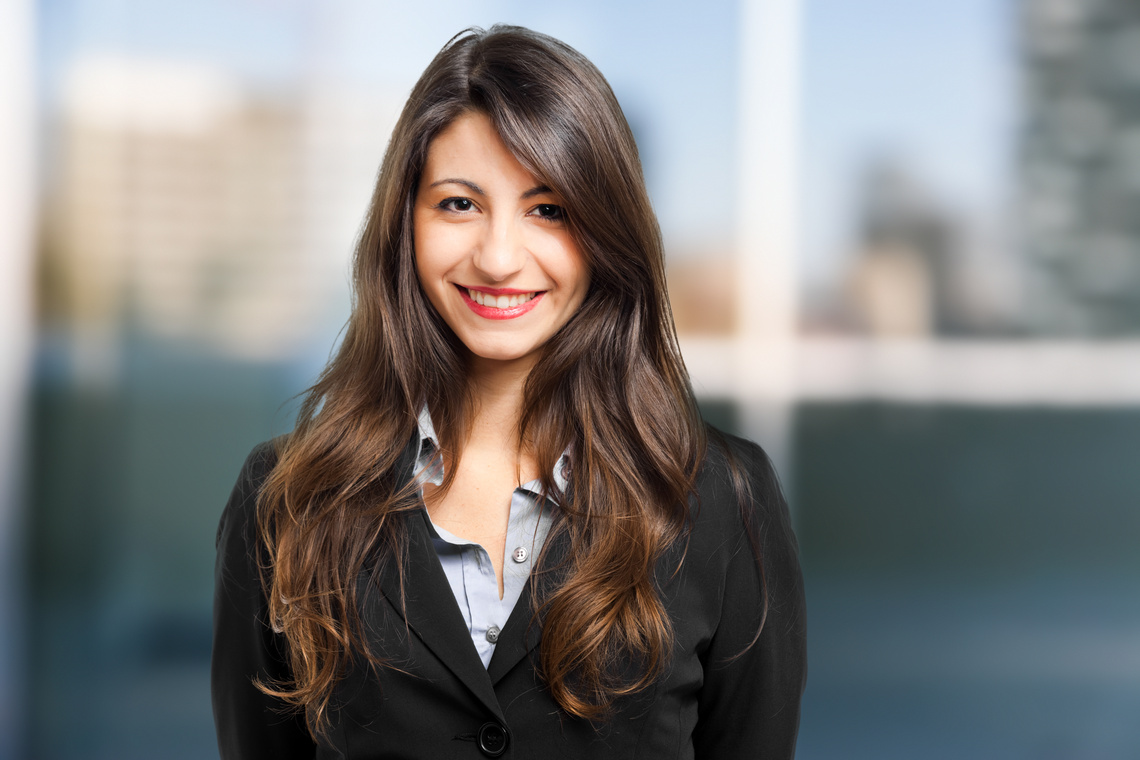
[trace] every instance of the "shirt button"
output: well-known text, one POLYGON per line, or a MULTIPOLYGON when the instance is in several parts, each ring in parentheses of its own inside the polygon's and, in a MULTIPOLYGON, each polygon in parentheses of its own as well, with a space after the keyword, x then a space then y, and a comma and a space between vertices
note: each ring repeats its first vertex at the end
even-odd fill
POLYGON ((498 641, 501 630, 497 625, 492 625, 487 631, 485 636, 487 641, 494 644, 498 641))
POLYGON ((514 562, 519 563, 525 562, 528 556, 528 552, 526 548, 521 546, 515 548, 512 554, 512 558, 514 562))

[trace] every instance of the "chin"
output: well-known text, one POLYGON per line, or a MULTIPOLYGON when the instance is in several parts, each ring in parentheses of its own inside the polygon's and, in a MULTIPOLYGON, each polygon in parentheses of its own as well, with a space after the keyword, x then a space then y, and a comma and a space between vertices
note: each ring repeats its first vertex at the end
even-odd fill
POLYGON ((520 361, 537 356, 538 350, 535 346, 506 345, 491 343, 480 343, 463 341, 469 353, 474 357, 482 360, 507 363, 520 361))
POLYGON ((507 363, 522 361, 537 356, 537 352, 524 351, 526 352, 512 351, 471 351, 472 355, 482 360, 489 361, 507 363))

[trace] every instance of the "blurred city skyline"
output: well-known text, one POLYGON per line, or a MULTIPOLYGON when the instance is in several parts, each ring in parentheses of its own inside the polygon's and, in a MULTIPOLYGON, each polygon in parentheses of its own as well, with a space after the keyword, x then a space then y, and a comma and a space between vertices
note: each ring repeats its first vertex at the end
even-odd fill
MULTIPOLYGON (((712 250, 730 259, 738 207, 735 161, 739 43, 733 2, 709 3, 697 11, 682 3, 577 5, 578 10, 518 3, 432 5, 434 13, 424 13, 407 4, 342 1, 324 4, 262 1, 145 4, 126 0, 77 0, 42 5, 40 90, 48 122, 64 108, 76 71, 109 58, 144 69, 165 66, 197 67, 224 80, 240 96, 308 104, 324 95, 397 110, 419 71, 448 37, 465 27, 507 20, 554 34, 579 48, 607 74, 639 138, 651 191, 671 255, 679 260, 712 250), (604 15, 606 25, 585 22, 604 15)), ((801 131, 798 278, 809 297, 842 286, 836 273, 851 265, 858 245, 860 201, 866 175, 877 163, 888 162, 905 169, 955 222, 978 256, 1002 259, 997 267, 1011 268, 1005 228, 1013 212, 1017 21, 1014 7, 1002 0, 972 0, 920 8, 900 0, 877 0, 857 5, 819 1, 802 4, 801 131)), ((388 122, 376 123, 371 148, 355 157, 374 171, 387 136, 388 122)), ((361 217, 368 192, 355 186, 355 214, 361 217)), ((348 249, 325 251, 325 255, 348 258, 348 249)))

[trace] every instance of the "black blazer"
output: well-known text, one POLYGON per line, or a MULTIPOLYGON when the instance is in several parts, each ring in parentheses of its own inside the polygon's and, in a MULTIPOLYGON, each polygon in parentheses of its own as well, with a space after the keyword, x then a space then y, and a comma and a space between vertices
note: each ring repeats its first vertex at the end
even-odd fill
MULTIPOLYGON (((667 671, 649 690, 619 700, 613 717, 601 725, 568 716, 559 709, 535 671, 541 628, 530 625, 532 609, 528 586, 503 629, 488 669, 483 667, 431 543, 422 512, 406 515, 410 547, 406 575, 406 609, 401 607, 395 568, 383 564, 360 577, 362 619, 374 650, 395 665, 376 674, 365 666, 351 667, 334 693, 332 727, 326 741, 312 743, 301 716, 282 711, 281 703, 262 694, 251 684, 254 678, 270 679, 288 676, 284 639, 267 625, 266 605, 257 570, 256 493, 277 459, 269 443, 257 447, 248 458, 222 516, 218 532, 211 695, 222 760, 310 758, 588 758, 592 760, 642 758, 793 758, 806 670, 805 613, 802 581, 787 509, 768 458, 755 444, 731 437, 728 442, 751 482, 753 516, 759 528, 764 578, 756 568, 723 454, 713 445, 699 476, 692 534, 679 574, 674 572, 683 547, 674 547, 660 560, 658 586, 675 631, 675 650, 667 671), (769 611, 758 641, 748 649, 760 623, 762 584, 766 584, 769 611)), ((556 542, 549 548, 553 557, 566 548, 556 542)))

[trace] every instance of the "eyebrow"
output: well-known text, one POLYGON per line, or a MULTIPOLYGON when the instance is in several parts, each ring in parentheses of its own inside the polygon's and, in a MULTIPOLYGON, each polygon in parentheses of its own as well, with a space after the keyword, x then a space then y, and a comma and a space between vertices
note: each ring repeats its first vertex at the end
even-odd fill
MULTIPOLYGON (((485 191, 475 183, 468 180, 456 178, 444 178, 430 184, 429 187, 434 188, 441 185, 448 184, 455 184, 469 188, 473 192, 479 195, 486 196, 485 191)), ((538 195, 549 194, 553 194, 553 192, 547 185, 539 185, 524 192, 520 197, 525 200, 538 195)))
POLYGON ((545 194, 553 194, 553 191, 547 186, 543 185, 539 185, 525 192, 521 195, 521 199, 528 199, 535 196, 545 194))
POLYGON ((446 184, 457 184, 468 188, 479 195, 487 195, 477 184, 467 180, 454 178, 445 178, 432 183, 428 186, 431 188, 446 184))

